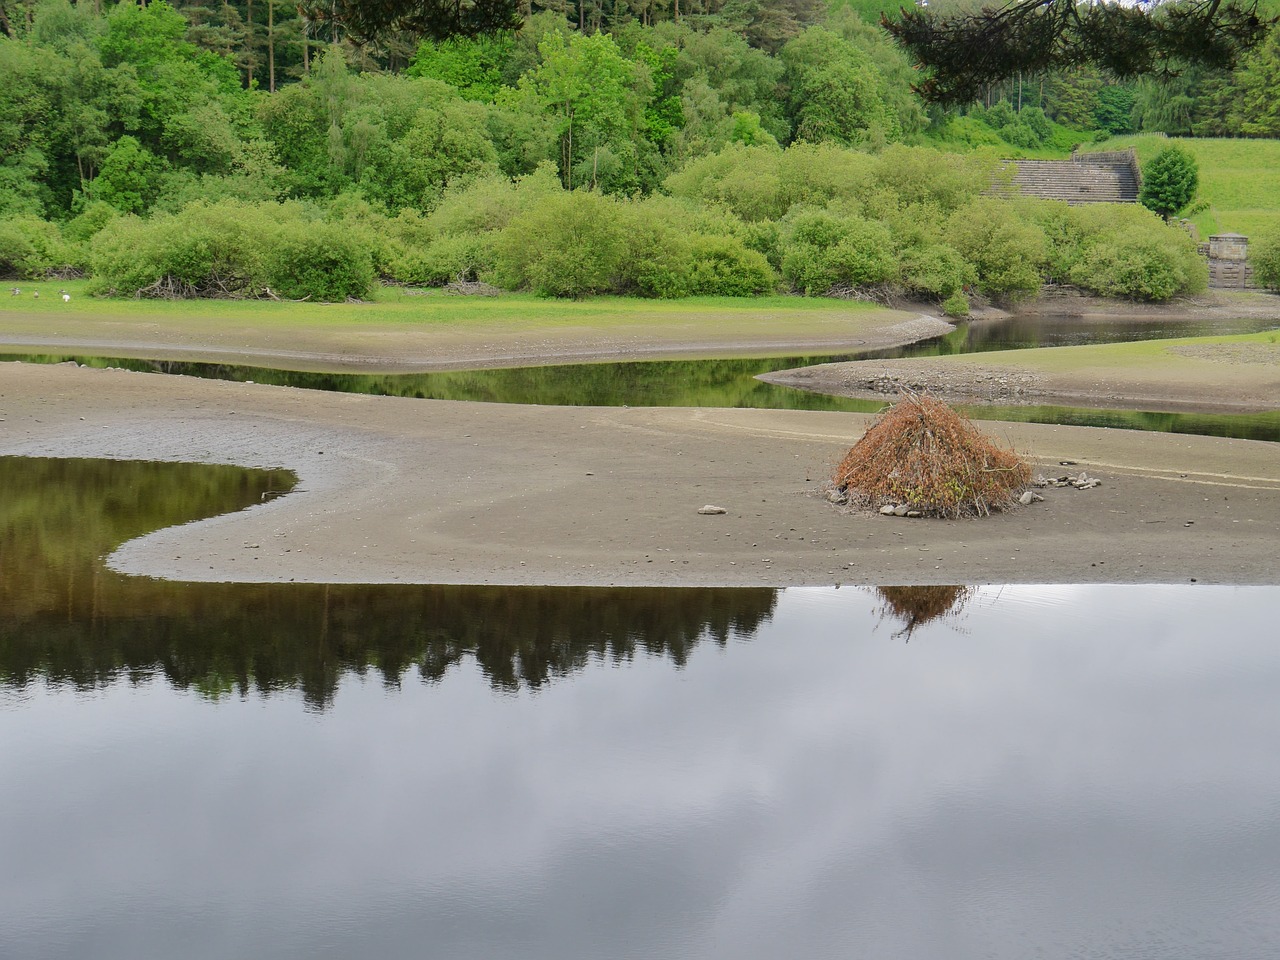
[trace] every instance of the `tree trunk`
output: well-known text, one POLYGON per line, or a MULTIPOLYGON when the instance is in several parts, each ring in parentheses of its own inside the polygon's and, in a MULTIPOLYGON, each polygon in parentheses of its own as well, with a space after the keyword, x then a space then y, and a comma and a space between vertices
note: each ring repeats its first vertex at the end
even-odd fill
POLYGON ((246 58, 247 74, 247 85, 252 88, 254 77, 254 62, 255 58, 254 43, 253 10, 253 0, 247 0, 246 19, 246 36, 247 54, 246 58))
POLYGON ((275 58, 274 35, 274 0, 268 0, 268 30, 267 34, 269 74, 269 93, 275 93, 275 58))

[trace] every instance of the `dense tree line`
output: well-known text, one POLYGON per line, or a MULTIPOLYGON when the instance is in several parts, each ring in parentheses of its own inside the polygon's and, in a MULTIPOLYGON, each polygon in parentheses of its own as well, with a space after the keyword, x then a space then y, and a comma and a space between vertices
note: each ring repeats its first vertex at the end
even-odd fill
MULTIPOLYGON (((619 291, 648 296, 760 293, 777 289, 869 295, 898 291, 939 297, 961 311, 964 291, 999 297, 1021 296, 1045 276, 1066 277, 1062 264, 1026 256, 1009 276, 981 252, 971 224, 1038 230, 1054 217, 980 197, 997 173, 992 157, 1011 150, 1062 149, 1146 117, 1142 88, 1118 85, 1090 66, 990 87, 963 111, 928 109, 913 91, 910 62, 868 19, 879 14, 882 0, 857 0, 832 12, 805 0, 526 5, 519 31, 416 43, 387 32, 363 47, 347 42, 336 19, 266 0, 174 5, 0 1, 0 272, 18 275, 88 272, 104 293, 342 298, 363 295, 375 280, 438 284, 465 277, 557 296, 619 291)), ((1127 296, 1196 286, 1196 270, 1177 282, 1131 283, 1127 296)))

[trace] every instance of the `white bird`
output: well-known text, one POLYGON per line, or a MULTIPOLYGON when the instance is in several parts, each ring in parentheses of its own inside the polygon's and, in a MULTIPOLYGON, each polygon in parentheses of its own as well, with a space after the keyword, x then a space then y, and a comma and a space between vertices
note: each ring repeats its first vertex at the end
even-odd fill
POLYGON ((62 299, 64 303, 69 302, 71 298, 69 294, 64 292, 62 295, 62 299))
POLYGON ((39 297, 39 293, 40 292, 36 291, 33 294, 33 299, 38 299, 39 297))

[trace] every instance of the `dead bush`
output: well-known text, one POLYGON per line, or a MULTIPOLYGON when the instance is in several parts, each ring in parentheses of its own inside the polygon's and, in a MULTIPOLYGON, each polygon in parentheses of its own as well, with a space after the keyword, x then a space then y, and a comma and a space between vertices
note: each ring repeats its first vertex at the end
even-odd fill
POLYGON ((924 515, 940 517, 982 516, 1013 505, 1030 480, 1030 465, 1013 451, 994 444, 967 419, 942 402, 926 394, 904 393, 902 399, 879 417, 838 464, 832 483, 854 504, 874 509, 887 505, 906 505, 924 515))

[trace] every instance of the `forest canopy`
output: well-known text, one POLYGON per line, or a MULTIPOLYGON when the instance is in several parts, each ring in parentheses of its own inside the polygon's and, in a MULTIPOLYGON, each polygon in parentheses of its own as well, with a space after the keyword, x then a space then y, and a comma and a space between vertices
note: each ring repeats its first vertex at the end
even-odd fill
POLYGON ((788 292, 881 298, 903 294, 935 299, 961 314, 974 297, 1017 298, 1051 278, 1122 296, 1160 299, 1203 283, 1185 238, 1144 210, 1083 213, 982 195, 1001 176, 1000 158, 1052 155, 1134 130, 1262 136, 1280 134, 1273 90, 1280 64, 1276 35, 1230 70, 1197 68, 1168 83, 1124 81, 1090 63, 1054 68, 980 86, 973 102, 945 109, 925 103, 913 88, 920 76, 903 50, 874 22, 891 0, 847 0, 830 8, 813 0, 681 0, 670 3, 523 5, 520 27, 433 39, 390 27, 368 40, 328 12, 263 0, 157 0, 101 5, 54 0, 0 0, 0 273, 15 278, 88 274, 99 291, 118 294, 359 298, 377 281, 424 285, 479 282, 567 297, 605 292, 657 297, 788 292), (322 268, 296 272, 291 262, 303 256, 322 268))

